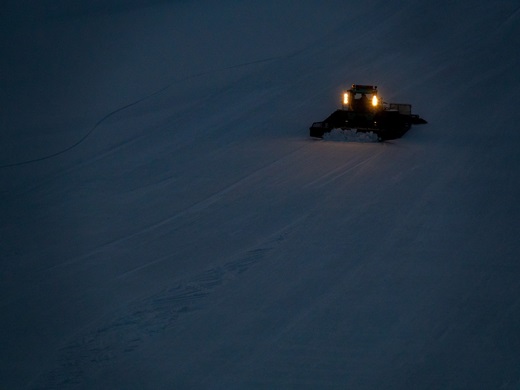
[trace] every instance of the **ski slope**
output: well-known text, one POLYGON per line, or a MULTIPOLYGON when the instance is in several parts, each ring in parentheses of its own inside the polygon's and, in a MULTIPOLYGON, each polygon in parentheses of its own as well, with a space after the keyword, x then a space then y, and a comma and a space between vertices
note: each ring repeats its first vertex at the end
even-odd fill
POLYGON ((520 3, 512 0, 459 2, 404 1, 398 5, 376 0, 360 2, 303 0, 297 6, 269 0, 201 1, 116 0, 80 2, 26 0, 8 3, 1 14, 0 87, 0 190, 0 389, 193 389, 266 388, 411 389, 517 389, 520 385, 520 205, 520 116, 517 100, 520 77, 520 3), (377 84, 384 100, 408 103, 430 123, 413 127, 402 139, 383 143, 340 142, 308 139, 308 125, 327 116, 337 107, 342 89, 353 83, 377 84))

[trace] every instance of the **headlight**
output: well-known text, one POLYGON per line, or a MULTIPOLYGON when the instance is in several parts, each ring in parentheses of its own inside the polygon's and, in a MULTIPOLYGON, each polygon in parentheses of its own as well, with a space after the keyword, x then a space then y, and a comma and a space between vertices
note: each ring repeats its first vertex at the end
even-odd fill
POLYGON ((374 95, 372 99, 372 104, 375 108, 378 104, 378 100, 377 96, 374 95))
POLYGON ((343 96, 343 103, 344 105, 348 105, 349 101, 349 95, 348 93, 344 93, 343 96))

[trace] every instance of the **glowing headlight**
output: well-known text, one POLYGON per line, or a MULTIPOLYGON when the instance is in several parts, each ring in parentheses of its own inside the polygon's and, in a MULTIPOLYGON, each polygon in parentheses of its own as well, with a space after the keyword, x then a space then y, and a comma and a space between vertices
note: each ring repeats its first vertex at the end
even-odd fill
POLYGON ((343 96, 343 103, 344 105, 348 105, 349 101, 349 95, 348 93, 344 93, 343 96))
POLYGON ((372 99, 372 104, 374 107, 378 105, 378 100, 377 96, 374 95, 372 99))

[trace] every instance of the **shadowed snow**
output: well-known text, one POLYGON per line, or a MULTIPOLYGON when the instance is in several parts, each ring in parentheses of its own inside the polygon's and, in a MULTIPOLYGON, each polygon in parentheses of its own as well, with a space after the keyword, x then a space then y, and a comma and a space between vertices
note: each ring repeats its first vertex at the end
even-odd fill
MULTIPOLYGON (((23 1, 8 1, 0 13, 0 184, 0 308, 0 389, 178 388, 517 389, 520 385, 520 243, 520 181, 518 112, 520 15, 517 1, 406 1, 402 3, 304 0, 295 4, 271 0, 223 1, 23 1), (376 84, 384 100, 408 103, 430 123, 414 127, 402 138, 388 143, 325 142, 308 139, 308 127, 337 109, 342 91, 353 83, 376 84)), ((369 141, 369 134, 348 134, 348 139, 369 141)))

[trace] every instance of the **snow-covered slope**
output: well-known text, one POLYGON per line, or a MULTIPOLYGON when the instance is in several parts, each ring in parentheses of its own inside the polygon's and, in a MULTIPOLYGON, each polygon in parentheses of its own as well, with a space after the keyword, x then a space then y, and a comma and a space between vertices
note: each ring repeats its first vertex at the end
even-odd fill
POLYGON ((516 1, 403 2, 398 5, 376 0, 360 2, 304 0, 295 5, 273 1, 117 1, 26 1, 8 3, 2 15, 1 75, 0 238, 0 388, 345 388, 360 389, 517 388, 520 384, 520 295, 519 116, 516 99, 519 84, 520 4, 516 1), (315 141, 307 138, 309 123, 325 118, 336 107, 341 90, 352 83, 377 83, 385 100, 409 102, 430 124, 414 128, 400 140, 382 144, 315 141))

